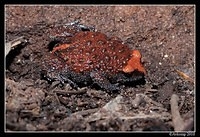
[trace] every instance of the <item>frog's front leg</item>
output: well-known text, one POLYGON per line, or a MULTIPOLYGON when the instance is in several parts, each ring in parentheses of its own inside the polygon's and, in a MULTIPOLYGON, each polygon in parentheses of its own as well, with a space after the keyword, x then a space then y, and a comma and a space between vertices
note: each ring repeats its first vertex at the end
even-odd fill
POLYGON ((140 72, 136 71, 134 72, 129 74, 121 73, 120 73, 115 76, 116 82, 124 84, 127 83, 131 83, 142 82, 144 79, 144 74, 140 72))
POLYGON ((120 90, 120 86, 119 88, 118 84, 114 84, 110 83, 110 81, 100 73, 97 71, 94 71, 90 72, 90 77, 92 78, 93 82, 97 84, 99 87, 108 91, 116 91, 120 90))

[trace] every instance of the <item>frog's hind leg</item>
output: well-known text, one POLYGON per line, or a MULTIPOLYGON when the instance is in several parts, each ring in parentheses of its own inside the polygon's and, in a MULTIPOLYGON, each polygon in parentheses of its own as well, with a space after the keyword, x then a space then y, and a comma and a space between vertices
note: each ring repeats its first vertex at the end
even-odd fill
POLYGON ((107 78, 102 75, 100 75, 102 74, 95 71, 94 71, 90 73, 90 76, 95 84, 96 84, 101 88, 106 90, 107 91, 119 91, 120 90, 120 86, 119 88, 118 84, 114 84, 110 83, 110 82, 107 78))

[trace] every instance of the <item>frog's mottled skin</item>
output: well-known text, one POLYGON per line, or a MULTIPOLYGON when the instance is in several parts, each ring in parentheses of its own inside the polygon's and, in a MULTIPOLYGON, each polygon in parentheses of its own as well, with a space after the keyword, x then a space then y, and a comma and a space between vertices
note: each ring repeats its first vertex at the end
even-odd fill
POLYGON ((82 31, 78 31, 73 35, 72 35, 64 30, 58 30, 63 28, 59 27, 54 30, 53 34, 62 32, 62 39, 65 33, 68 37, 70 36, 70 43, 64 43, 61 41, 62 44, 59 44, 44 58, 42 68, 43 75, 49 80, 59 80, 62 82, 68 82, 75 87, 81 86, 92 85, 96 84, 101 88, 105 90, 110 91, 120 90, 120 85, 128 83, 133 83, 133 86, 136 81, 144 79, 144 76, 146 72, 143 66, 140 61, 142 56, 138 50, 131 50, 127 45, 123 44, 120 39, 113 38, 109 38, 104 34, 100 32, 82 31))

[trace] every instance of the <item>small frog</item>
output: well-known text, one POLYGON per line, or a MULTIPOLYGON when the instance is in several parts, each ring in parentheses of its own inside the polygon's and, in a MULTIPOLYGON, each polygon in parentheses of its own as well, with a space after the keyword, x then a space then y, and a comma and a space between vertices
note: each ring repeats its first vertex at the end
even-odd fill
POLYGON ((77 23, 61 26, 56 26, 51 30, 50 34, 52 39, 59 41, 50 53, 46 55, 42 63, 42 76, 51 81, 58 80, 62 82, 62 83, 67 82, 76 88, 90 85, 93 86, 95 85, 106 91, 116 91, 120 90, 122 86, 128 84, 128 85, 132 84, 134 85, 139 81, 144 81, 144 77, 146 73, 146 71, 141 62, 141 53, 137 50, 132 50, 118 38, 114 37, 109 38, 104 34, 100 32, 96 32, 92 27, 88 27, 81 25, 77 23), (69 29, 70 27, 74 29, 69 29))

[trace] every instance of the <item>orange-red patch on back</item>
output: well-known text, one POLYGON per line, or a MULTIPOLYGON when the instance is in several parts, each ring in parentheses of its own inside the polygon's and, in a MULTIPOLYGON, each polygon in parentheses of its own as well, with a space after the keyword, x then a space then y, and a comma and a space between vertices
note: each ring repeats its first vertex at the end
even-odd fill
POLYGON ((52 52, 54 52, 58 50, 62 50, 67 48, 71 45, 69 44, 61 44, 63 45, 59 45, 58 47, 53 48, 52 52))
POLYGON ((146 74, 146 73, 145 69, 141 63, 141 53, 137 50, 133 50, 132 52, 132 56, 125 67, 123 68, 123 72, 128 73, 130 73, 136 70, 145 74, 146 74))

